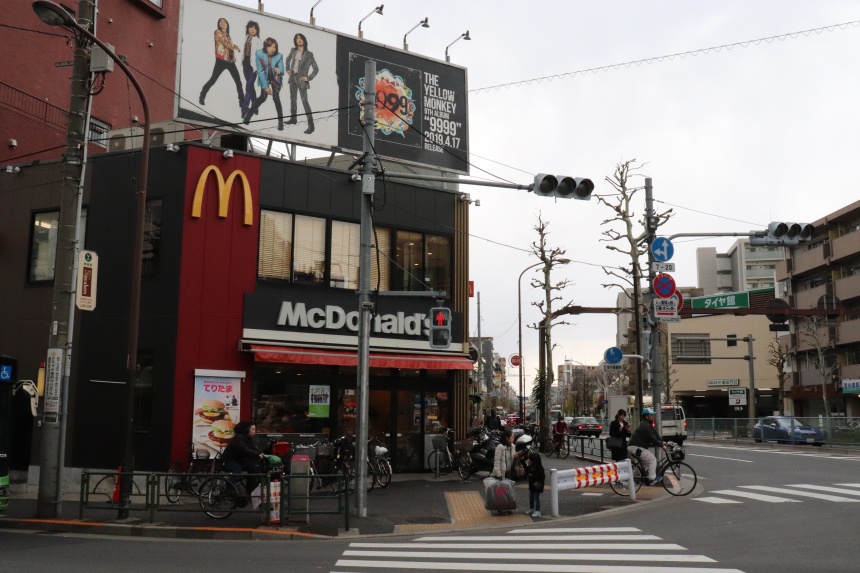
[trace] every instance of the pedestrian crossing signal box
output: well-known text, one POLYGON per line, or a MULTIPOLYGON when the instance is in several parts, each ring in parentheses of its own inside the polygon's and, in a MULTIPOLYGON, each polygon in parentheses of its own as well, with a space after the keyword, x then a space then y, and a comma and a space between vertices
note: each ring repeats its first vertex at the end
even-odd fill
POLYGON ((429 339, 430 347, 434 349, 446 349, 450 347, 451 341, 451 309, 444 307, 435 307, 430 310, 430 324, 429 339))

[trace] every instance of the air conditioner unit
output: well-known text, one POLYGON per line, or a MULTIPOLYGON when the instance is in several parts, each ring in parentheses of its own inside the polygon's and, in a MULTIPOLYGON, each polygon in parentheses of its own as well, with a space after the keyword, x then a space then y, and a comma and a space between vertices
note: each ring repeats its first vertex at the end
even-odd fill
POLYGON ((159 146, 164 145, 165 141, 165 130, 161 128, 152 128, 150 131, 150 146, 159 146))
POLYGON ((126 138, 123 134, 118 134, 110 137, 108 147, 109 151, 121 151, 126 149, 126 138))

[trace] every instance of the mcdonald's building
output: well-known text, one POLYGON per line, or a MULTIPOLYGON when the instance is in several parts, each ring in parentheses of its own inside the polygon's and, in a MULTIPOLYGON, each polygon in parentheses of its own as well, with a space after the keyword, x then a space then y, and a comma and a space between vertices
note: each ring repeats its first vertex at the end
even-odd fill
MULTIPOLYGON (((192 143, 179 146, 178 153, 152 148, 145 218, 137 371, 133 414, 128 411, 125 380, 136 209, 134 174, 139 162, 139 150, 99 154, 88 162, 80 222, 83 248, 98 255, 94 309, 74 312, 73 353, 67 391, 59 412, 66 415, 66 468, 115 468, 122 460, 129 417, 133 416, 136 470, 166 470, 173 460, 188 460, 189 443, 215 452, 230 440, 235 422, 253 420, 260 434, 283 442, 310 443, 324 436, 333 438, 356 431, 360 185, 348 170, 237 152, 226 158, 223 150, 192 143)), ((466 428, 469 420, 468 375, 473 366, 468 354, 468 206, 458 192, 435 187, 378 181, 373 211, 374 251, 371 272, 374 303, 370 337, 369 435, 390 435, 389 446, 396 472, 424 470, 433 435, 445 427, 466 428), (428 315, 435 298, 397 295, 397 291, 446 291, 444 306, 452 308, 453 342, 449 350, 431 350, 428 340, 428 315)), ((58 161, 34 164, 14 174, 1 173, 0 278, 0 354, 17 357, 21 379, 37 380, 44 369, 50 332, 63 164, 58 161)), ((23 472, 38 465, 44 398, 30 428, 18 428, 20 443, 12 467, 23 472)))

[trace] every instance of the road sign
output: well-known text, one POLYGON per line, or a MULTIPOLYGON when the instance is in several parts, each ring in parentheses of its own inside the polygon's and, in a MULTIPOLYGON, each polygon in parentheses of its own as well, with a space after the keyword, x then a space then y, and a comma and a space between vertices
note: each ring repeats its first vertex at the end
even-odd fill
POLYGON ((621 349, 617 347, 610 347, 605 351, 604 355, 604 359, 606 363, 611 364, 616 364, 620 363, 623 357, 623 353, 621 349))
POLYGON ((606 371, 619 371, 623 370, 623 368, 621 364, 604 364, 602 368, 606 371))
POLYGON ((520 356, 516 354, 509 356, 509 362, 511 366, 518 367, 520 366, 522 362, 520 356))
POLYGON ((662 237, 658 237, 651 243, 651 251, 655 259, 660 262, 665 262, 670 261, 674 253, 674 247, 672 243, 669 239, 662 237))
POLYGON ((654 311, 656 316, 673 316, 677 314, 677 299, 673 297, 671 298, 657 298, 653 299, 654 311))
POLYGON ((76 295, 76 305, 80 310, 87 311, 95 310, 96 304, 98 265, 98 256, 95 251, 81 250, 79 254, 76 295))
POLYGON ((655 262, 651 262, 651 270, 656 273, 669 272, 675 272, 675 263, 655 262))
POLYGON ((681 317, 677 315, 673 315, 671 316, 658 316, 657 318, 658 322, 665 323, 670 323, 681 322, 681 317))
POLYGON ((676 291, 676 284, 674 278, 670 275, 662 273, 655 277, 653 286, 655 295, 660 298, 670 298, 676 291))
POLYGON ((728 392, 729 404, 733 406, 747 406, 747 390, 743 388, 738 389, 729 389, 728 392))

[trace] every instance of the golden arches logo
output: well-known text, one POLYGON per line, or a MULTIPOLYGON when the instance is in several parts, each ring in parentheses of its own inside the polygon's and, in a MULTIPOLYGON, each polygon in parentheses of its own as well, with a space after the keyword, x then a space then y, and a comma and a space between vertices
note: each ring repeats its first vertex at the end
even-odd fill
POLYGON ((210 165, 200 174, 193 199, 191 217, 196 218, 201 218, 202 203, 206 185, 210 173, 214 173, 218 186, 218 216, 225 219, 228 215, 228 209, 233 182, 238 178, 241 182, 243 190, 244 225, 249 226, 253 225, 253 206, 249 180, 242 170, 235 170, 225 179, 218 167, 210 165))

